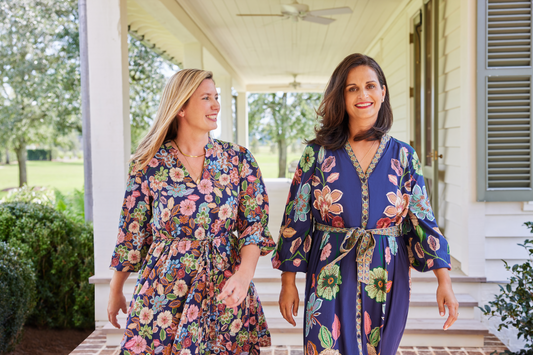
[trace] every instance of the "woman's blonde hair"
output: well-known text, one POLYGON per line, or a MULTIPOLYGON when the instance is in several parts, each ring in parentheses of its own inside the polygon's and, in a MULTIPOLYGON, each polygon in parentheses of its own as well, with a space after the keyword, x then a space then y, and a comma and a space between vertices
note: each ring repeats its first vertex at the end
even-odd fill
POLYGON ((189 99, 196 90, 205 79, 209 79, 213 80, 213 74, 209 71, 194 69, 183 69, 172 76, 165 86, 154 122, 148 133, 139 144, 137 149, 131 160, 135 163, 135 170, 140 170, 144 168, 154 156, 165 140, 176 138, 178 126, 177 114, 187 103, 189 99))

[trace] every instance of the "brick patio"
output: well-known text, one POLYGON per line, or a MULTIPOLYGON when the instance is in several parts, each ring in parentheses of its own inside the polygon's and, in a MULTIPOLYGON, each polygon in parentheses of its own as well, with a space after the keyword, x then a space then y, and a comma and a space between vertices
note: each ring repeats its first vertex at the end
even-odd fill
MULTIPOLYGON (((484 347, 480 348, 435 347, 401 347, 396 355, 489 355, 494 351, 502 352, 507 349, 500 340, 494 336, 490 335, 485 337, 484 343, 484 347)), ((77 355, 110 355, 119 354, 118 347, 107 347, 105 343, 106 341, 105 336, 100 330, 96 330, 70 354, 77 355)), ((279 347, 265 348, 261 350, 261 354, 276 355, 304 355, 303 347, 279 347)))

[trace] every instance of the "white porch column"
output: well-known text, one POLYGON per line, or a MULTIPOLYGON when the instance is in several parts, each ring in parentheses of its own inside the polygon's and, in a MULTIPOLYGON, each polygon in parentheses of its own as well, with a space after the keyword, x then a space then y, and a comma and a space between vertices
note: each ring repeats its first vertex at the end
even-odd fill
POLYGON ((184 44, 184 53, 183 68, 194 69, 202 69, 202 71, 204 67, 203 62, 203 48, 200 43, 194 42, 196 43, 188 43, 184 44))
POLYGON ((224 141, 232 142, 234 141, 233 128, 233 120, 231 80, 230 76, 218 76, 214 78, 217 85, 220 89, 220 101, 221 109, 219 122, 221 127, 221 134, 220 139, 224 141))
MULTIPOLYGON (((93 191, 95 274, 98 278, 111 275, 109 268, 112 253, 116 240, 121 204, 124 195, 127 171, 127 164, 130 154, 129 89, 126 0, 87 0, 87 28, 89 87, 90 98, 92 171, 93 191)), ((96 321, 98 325, 107 318, 105 314, 109 287, 96 287, 96 321)))
POLYGON ((249 148, 248 125, 248 113, 247 92, 238 92, 237 103, 237 143, 242 146, 249 148))

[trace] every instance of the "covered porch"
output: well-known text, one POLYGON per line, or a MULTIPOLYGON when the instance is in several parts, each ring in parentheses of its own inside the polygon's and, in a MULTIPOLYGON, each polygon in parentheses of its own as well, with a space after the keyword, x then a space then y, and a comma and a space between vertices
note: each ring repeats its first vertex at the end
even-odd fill
MULTIPOLYGON (((129 99, 127 37, 129 32, 151 46, 157 52, 182 68, 198 68, 212 71, 220 94, 221 110, 216 138, 248 146, 247 93, 281 91, 322 92, 336 65, 348 54, 359 52, 373 56, 382 66, 388 79, 395 119, 392 135, 408 143, 413 137, 413 100, 409 92, 413 84, 411 62, 413 19, 421 12, 427 0, 303 0, 309 11, 348 7, 344 14, 323 13, 326 20, 305 21, 306 11, 287 14, 283 5, 291 5, 291 0, 199 0, 88 0, 80 25, 87 30, 85 46, 82 40, 85 133, 86 137, 86 198, 94 223, 95 274, 90 280, 95 286, 96 307, 95 316, 96 325, 106 337, 108 346, 117 346, 124 329, 116 330, 108 323, 106 310, 111 272, 108 268, 115 242, 119 213, 125 187, 128 160, 130 156, 129 99), (274 15, 242 17, 237 14, 257 14, 274 15), (236 92, 236 105, 232 100, 236 92)), ((451 239, 452 250, 462 250, 455 260, 453 274, 463 317, 446 334, 440 329, 444 320, 438 319, 434 294, 436 281, 433 275, 414 275, 412 309, 402 346, 454 346, 483 348, 488 331, 481 323, 477 312, 479 284, 486 281, 483 267, 468 247, 481 237, 473 233, 473 239, 463 238, 461 232, 451 239)), ((437 91, 444 99, 435 112, 441 119, 435 129, 442 135, 440 148, 451 156, 463 154, 463 159, 471 159, 472 147, 456 147, 447 133, 455 128, 448 115, 455 108, 449 99, 457 99, 453 84, 464 85, 466 96, 473 94, 469 76, 458 77, 454 69, 472 69, 472 64, 465 54, 454 53, 452 40, 458 41, 463 51, 475 44, 475 7, 471 1, 442 0, 437 2, 439 36, 436 47, 444 83, 437 91)), ((271 330, 273 345, 297 347, 297 353, 302 354, 303 296, 296 329, 285 322, 277 310, 277 298, 280 286, 279 274, 270 267, 269 256, 260 260, 254 281, 260 293, 271 330)), ((278 231, 290 181, 285 178, 266 181, 271 203, 270 228, 274 235, 278 231)), ((450 197, 443 179, 442 215, 438 218, 455 233, 456 224, 446 222, 456 217, 446 204, 450 197)), ((444 171, 456 173, 453 162, 445 159, 441 164, 444 171)), ((136 273, 126 283, 124 291, 131 294, 135 283, 136 273)), ((303 275, 299 275, 298 289, 303 293, 303 275)), ((467 134, 474 134, 475 127, 468 126, 467 134)))

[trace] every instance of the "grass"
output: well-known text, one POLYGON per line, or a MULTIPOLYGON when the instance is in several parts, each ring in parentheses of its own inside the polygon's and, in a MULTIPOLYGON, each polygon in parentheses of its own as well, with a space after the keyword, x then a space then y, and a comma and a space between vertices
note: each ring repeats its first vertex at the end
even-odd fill
MULTIPOLYGON (((257 153, 253 153, 253 154, 260 168, 264 178, 277 178, 279 169, 278 166, 278 154, 270 152, 270 148, 266 146, 260 146, 257 153)), ((290 148, 288 149, 287 158, 287 167, 291 161, 295 160, 299 160, 302 154, 305 147, 303 144, 300 152, 295 152, 290 148)), ((286 172, 286 177, 292 178, 293 174, 286 172)))
MULTIPOLYGON (((75 189, 79 190, 83 188, 84 180, 84 169, 82 159, 70 162, 42 161, 27 161, 27 168, 28 186, 43 186, 56 188, 63 193, 67 193, 75 189)), ((18 164, 11 164, 9 165, 0 165, 0 199, 7 193, 1 190, 18 187, 18 178, 19 174, 18 169, 18 164)))
MULTIPOLYGON (((42 161, 28 161, 27 166, 28 186, 42 186, 56 188, 63 193, 68 193, 75 189, 79 190, 83 188, 84 180, 83 160, 77 160, 72 162, 42 161)), ((262 172, 264 178, 278 178, 278 154, 270 152, 270 147, 262 145, 254 155, 262 172)), ((0 199, 7 194, 6 189, 18 187, 18 164, 11 164, 9 165, 0 165, 0 199)), ((293 152, 293 148, 289 148, 287 160, 287 164, 294 160, 299 160, 303 151, 304 147, 302 144, 300 152, 293 152)), ((293 173, 287 173, 286 176, 292 178, 293 173)))

